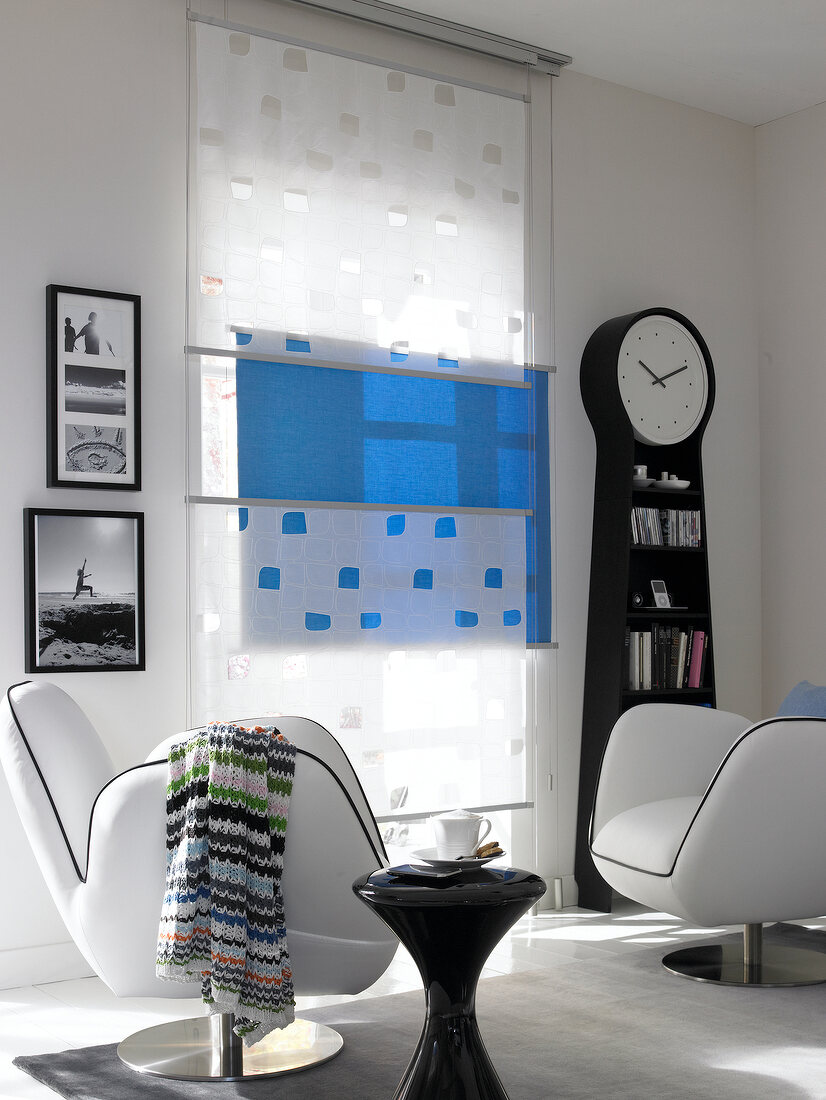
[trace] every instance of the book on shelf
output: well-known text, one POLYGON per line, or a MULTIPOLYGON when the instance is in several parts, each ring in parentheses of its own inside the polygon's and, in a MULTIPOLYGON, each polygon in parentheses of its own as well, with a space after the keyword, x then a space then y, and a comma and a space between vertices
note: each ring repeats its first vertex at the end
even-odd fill
POLYGON ((626 684, 629 691, 667 690, 672 691, 703 687, 708 640, 707 630, 651 623, 650 630, 633 630, 627 627, 625 632, 626 672, 626 684))
POLYGON ((677 509, 660 509, 651 507, 633 506, 630 515, 632 544, 647 546, 664 546, 684 548, 698 548, 702 546, 701 531, 701 519, 699 510, 677 509))

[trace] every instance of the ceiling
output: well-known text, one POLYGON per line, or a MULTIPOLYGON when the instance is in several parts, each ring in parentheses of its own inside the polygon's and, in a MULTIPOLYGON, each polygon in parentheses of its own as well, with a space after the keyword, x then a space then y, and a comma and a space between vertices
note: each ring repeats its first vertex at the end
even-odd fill
POLYGON ((751 124, 756 126, 826 100, 826 0, 508 0, 394 0, 395 5, 574 56, 571 67, 576 71, 751 124))

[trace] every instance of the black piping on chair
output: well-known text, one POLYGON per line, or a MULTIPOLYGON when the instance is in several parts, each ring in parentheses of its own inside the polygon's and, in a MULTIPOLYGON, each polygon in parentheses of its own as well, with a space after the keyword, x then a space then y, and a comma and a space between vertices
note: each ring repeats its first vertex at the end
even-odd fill
MULTIPOLYGON (((79 881, 84 884, 87 878, 81 871, 51 792, 23 730, 13 704, 11 693, 16 687, 23 686, 32 681, 24 681, 8 687, 7 694, 9 708, 22 741, 35 768, 51 807, 79 881)), ((336 783, 352 809, 380 867, 387 863, 388 857, 380 838, 381 854, 377 849, 363 819, 351 796, 334 770, 323 760, 301 748, 297 748, 297 753, 312 760, 326 770, 336 783)), ((167 766, 167 759, 141 763, 125 770, 112 777, 101 789, 96 796, 90 814, 87 838, 86 865, 88 870, 91 849, 91 836, 95 808, 100 797, 110 784, 128 773, 145 768, 167 766)), ((356 780, 368 806, 367 800, 360 782, 354 772, 356 780)))

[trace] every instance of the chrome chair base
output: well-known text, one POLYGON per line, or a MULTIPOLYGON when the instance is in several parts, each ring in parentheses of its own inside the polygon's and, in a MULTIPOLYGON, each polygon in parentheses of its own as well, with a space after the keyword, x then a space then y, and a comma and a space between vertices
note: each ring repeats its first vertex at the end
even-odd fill
POLYGON ((672 973, 698 981, 744 986, 793 986, 826 983, 826 954, 801 948, 763 944, 762 925, 745 925, 743 943, 699 945, 673 952, 662 958, 663 965, 672 973))
POLYGON ((122 1041, 117 1048, 118 1057, 129 1067, 144 1074, 181 1080, 230 1081, 270 1077, 299 1071, 324 1063, 339 1054, 345 1042, 340 1034, 327 1026, 298 1018, 287 1028, 271 1032, 257 1044, 246 1048, 232 1030, 234 1019, 230 1013, 168 1022, 135 1033, 122 1041))

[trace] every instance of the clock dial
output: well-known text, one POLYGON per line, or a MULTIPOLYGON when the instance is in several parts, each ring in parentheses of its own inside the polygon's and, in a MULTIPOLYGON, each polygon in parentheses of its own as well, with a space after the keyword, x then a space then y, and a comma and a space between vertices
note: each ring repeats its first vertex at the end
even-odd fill
POLYGON ((638 439, 656 445, 674 444, 684 440, 695 430, 703 416, 708 398, 708 379, 705 360, 695 339, 684 326, 670 317, 655 314, 643 317, 631 326, 621 344, 617 365, 618 384, 623 405, 638 439))

